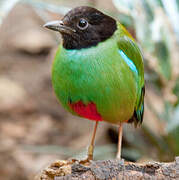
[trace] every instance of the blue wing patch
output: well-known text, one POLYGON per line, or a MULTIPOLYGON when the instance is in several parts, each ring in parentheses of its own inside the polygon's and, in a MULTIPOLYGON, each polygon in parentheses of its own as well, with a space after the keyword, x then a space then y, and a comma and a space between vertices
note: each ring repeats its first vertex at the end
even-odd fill
POLYGON ((119 50, 119 53, 124 60, 132 71, 135 72, 138 76, 138 71, 135 65, 131 59, 127 57, 127 55, 121 50, 119 50))

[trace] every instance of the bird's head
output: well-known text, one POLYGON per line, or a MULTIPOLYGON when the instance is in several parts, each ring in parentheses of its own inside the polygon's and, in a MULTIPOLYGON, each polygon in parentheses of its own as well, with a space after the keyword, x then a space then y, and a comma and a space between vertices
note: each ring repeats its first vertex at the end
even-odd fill
POLYGON ((67 49, 76 49, 87 48, 92 46, 96 46, 99 42, 105 41, 107 39, 111 37, 117 28, 116 21, 112 18, 111 17, 104 14, 98 10, 94 8, 85 6, 80 6, 82 7, 77 7, 73 9, 66 14, 61 21, 54 21, 46 23, 44 26, 45 27, 52 30, 60 32, 62 36, 63 40, 63 47, 67 49))

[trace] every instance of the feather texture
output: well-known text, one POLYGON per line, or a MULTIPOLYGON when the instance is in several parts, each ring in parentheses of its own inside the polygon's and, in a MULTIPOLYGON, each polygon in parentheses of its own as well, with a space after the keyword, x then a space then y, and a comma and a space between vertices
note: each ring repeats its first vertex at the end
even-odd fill
POLYGON ((55 92, 58 98, 62 104, 67 110, 76 115, 86 117, 82 115, 85 112, 79 113, 73 109, 69 103, 70 102, 74 104, 81 101, 84 106, 88 107, 88 104, 95 104, 96 112, 101 118, 103 120, 111 123, 118 124, 121 122, 134 121, 135 123, 142 122, 143 109, 144 83, 144 74, 142 56, 140 51, 137 45, 129 33, 125 29, 125 28, 118 23, 118 27, 115 33, 108 39, 95 46, 78 50, 79 49, 66 49, 61 45, 60 45, 53 64, 52 75, 52 81, 55 92))

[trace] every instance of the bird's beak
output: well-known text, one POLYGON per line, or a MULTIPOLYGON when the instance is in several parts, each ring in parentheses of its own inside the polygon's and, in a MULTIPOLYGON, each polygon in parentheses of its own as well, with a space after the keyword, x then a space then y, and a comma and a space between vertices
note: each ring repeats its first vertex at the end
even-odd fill
POLYGON ((49 22, 48 21, 45 25, 44 23, 44 27, 45 27, 52 30, 57 31, 61 33, 71 34, 77 31, 74 30, 76 29, 72 29, 72 28, 65 25, 64 25, 63 21, 53 21, 49 22))

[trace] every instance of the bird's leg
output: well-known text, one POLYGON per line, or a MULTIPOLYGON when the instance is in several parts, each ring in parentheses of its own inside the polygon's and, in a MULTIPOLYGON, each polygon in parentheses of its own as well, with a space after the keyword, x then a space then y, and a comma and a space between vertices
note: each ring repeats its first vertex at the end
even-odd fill
POLYGON ((88 148, 88 158, 86 159, 90 160, 93 160, 93 156, 94 146, 95 137, 98 124, 98 121, 96 121, 94 128, 92 137, 91 142, 88 148))
POLYGON ((91 142, 88 148, 88 151, 87 158, 83 160, 72 159, 68 162, 71 163, 77 162, 81 164, 85 164, 90 162, 90 160, 93 160, 93 156, 94 146, 95 137, 97 129, 98 123, 98 121, 96 121, 94 128, 92 137, 91 142))
POLYGON ((119 130, 118 134, 119 132, 118 137, 118 146, 117 159, 121 160, 121 152, 122 138, 122 123, 120 123, 119 126, 119 130))

